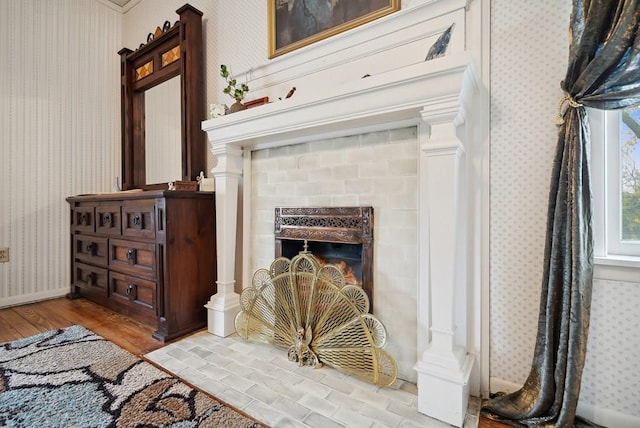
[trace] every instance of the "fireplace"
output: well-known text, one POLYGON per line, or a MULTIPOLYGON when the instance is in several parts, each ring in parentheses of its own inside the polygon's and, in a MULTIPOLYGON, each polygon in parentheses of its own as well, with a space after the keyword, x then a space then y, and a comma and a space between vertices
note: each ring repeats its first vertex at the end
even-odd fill
POLYGON ((483 203, 485 178, 482 166, 486 94, 482 92, 474 55, 464 49, 475 42, 467 32, 478 28, 477 9, 467 0, 432 0, 342 34, 331 43, 318 43, 253 70, 246 76, 255 96, 269 96, 273 103, 203 122, 215 161, 217 241, 218 255, 217 292, 207 304, 210 332, 222 337, 234 333, 234 316, 240 309, 238 292, 249 283, 256 267, 267 267, 273 259, 273 213, 276 206, 374 206, 376 211, 376 247, 375 252, 376 314, 390 331, 390 351, 399 363, 399 371, 413 376, 418 386, 417 411, 461 427, 471 390, 477 396, 481 379, 489 378, 484 369, 481 301, 482 236, 486 229, 483 203), (446 56, 425 62, 424 53, 452 23, 456 24, 446 56), (293 86, 298 88, 294 97, 277 100, 293 86), (399 211, 397 200, 408 205, 399 211), (336 166, 338 161, 356 164, 336 166))
POLYGON ((275 211, 274 231, 275 243, 275 258, 285 256, 290 259, 303 250, 305 246, 321 262, 332 264, 342 269, 346 284, 358 285, 364 289, 370 301, 370 312, 373 313, 374 296, 372 268, 373 260, 373 207, 277 207, 275 211))

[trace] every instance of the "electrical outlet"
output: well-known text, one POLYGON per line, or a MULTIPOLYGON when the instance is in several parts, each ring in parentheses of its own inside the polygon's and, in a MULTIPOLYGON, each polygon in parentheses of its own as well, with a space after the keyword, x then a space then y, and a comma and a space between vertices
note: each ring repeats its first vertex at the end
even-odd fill
POLYGON ((8 263, 9 261, 9 247, 4 247, 0 248, 0 263, 8 263))

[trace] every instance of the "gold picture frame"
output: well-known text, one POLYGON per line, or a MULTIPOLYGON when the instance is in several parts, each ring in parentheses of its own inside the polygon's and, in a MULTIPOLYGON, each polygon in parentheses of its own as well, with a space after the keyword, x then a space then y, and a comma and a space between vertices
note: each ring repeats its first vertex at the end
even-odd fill
POLYGON ((358 26, 394 12, 400 9, 400 0, 343 1, 330 0, 319 2, 311 2, 307 0, 268 0, 268 58, 273 58, 358 26))

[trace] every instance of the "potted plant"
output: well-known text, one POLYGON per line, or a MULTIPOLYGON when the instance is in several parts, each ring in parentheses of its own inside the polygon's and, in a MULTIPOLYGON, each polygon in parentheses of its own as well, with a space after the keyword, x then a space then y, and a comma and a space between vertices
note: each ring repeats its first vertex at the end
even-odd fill
POLYGON ((227 81, 227 86, 223 90, 224 93, 228 95, 236 101, 230 106, 229 111, 230 113, 246 109, 246 106, 242 102, 245 95, 249 90, 249 87, 244 83, 238 85, 236 79, 231 79, 228 67, 223 64, 220 67, 220 75, 227 81))

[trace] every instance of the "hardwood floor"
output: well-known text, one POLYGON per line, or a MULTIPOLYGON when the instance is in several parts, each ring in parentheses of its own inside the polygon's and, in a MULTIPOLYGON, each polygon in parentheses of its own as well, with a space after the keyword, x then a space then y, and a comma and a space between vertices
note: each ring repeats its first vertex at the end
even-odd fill
POLYGON ((72 300, 65 298, 59 298, 40 302, 7 308, 0 310, 0 343, 11 341, 55 329, 78 324, 83 326, 132 353, 138 355, 147 353, 164 346, 164 343, 152 338, 153 329, 114 312, 83 298, 72 300))
POLYGON ((511 428, 512 426, 485 418, 481 417, 479 423, 478 427, 481 428, 511 428))
MULTIPOLYGON (((0 310, 0 343, 8 342, 58 328, 62 328, 77 324, 85 327, 136 355, 141 355, 162 347, 165 344, 150 337, 153 331, 151 327, 139 323, 83 298, 72 300, 65 298, 59 298, 40 302, 7 308, 0 310)), ((503 428, 509 426, 481 417, 478 427, 483 428, 503 428)))

